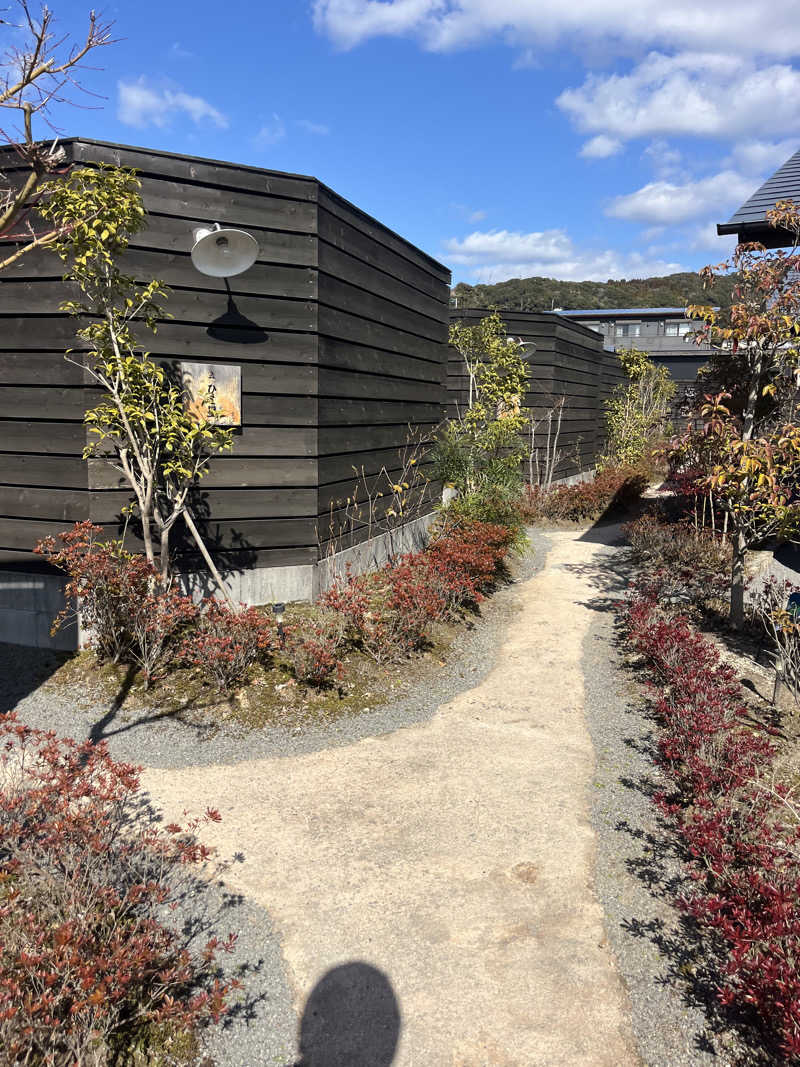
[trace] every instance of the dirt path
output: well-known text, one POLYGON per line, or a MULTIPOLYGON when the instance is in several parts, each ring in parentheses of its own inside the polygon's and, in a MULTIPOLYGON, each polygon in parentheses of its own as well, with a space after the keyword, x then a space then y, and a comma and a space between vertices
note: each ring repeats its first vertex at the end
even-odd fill
MULTIPOLYGON (((582 643, 593 613, 585 604, 594 594, 584 568, 600 546, 563 531, 554 535, 546 569, 514 592, 519 607, 493 669, 481 684, 441 707, 430 722, 340 748, 295 757, 255 760, 232 766, 146 771, 143 784, 172 817, 209 805, 219 807, 224 820, 204 836, 225 854, 244 853, 228 879, 231 886, 267 909, 277 927, 300 1014, 312 988, 330 969, 358 960, 387 976, 400 1010, 399 1044, 392 1060, 393 1034, 376 1037, 375 1028, 393 1029, 392 1011, 378 1004, 341 1041, 351 1051, 308 1062, 345 1067, 515 1067, 637 1064, 624 992, 614 969, 592 885, 593 839, 587 816, 587 789, 593 769, 593 754, 583 714, 582 643)), ((371 971, 354 968, 336 973, 355 984, 371 971)), ((324 1017, 337 997, 314 1001, 314 1011, 324 1017)), ((336 1026, 336 1020, 316 1018, 318 1026, 336 1026)))

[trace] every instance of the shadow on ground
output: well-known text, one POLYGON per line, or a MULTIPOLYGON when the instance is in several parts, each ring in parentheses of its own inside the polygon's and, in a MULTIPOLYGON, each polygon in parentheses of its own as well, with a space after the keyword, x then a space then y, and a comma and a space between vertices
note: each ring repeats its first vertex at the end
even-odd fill
POLYGON ((329 970, 313 989, 307 1000, 299 1026, 299 1046, 300 1058, 292 1067, 388 1067, 394 1060, 399 1039, 401 1020, 399 1005, 390 981, 384 973, 371 965, 360 961, 352 961, 329 970))
MULTIPOLYGON (((719 1003, 722 958, 710 935, 701 932, 691 917, 681 911, 676 900, 691 891, 692 881, 686 873, 689 855, 669 821, 661 817, 654 805, 655 795, 666 787, 658 768, 658 720, 643 687, 644 669, 637 659, 625 659, 628 648, 619 622, 615 618, 610 636, 623 680, 611 699, 621 701, 622 745, 639 759, 632 759, 633 773, 615 773, 616 787, 646 798, 645 816, 619 817, 612 828, 621 837, 617 853, 625 856, 624 870, 642 886, 656 906, 616 919, 627 937, 652 943, 662 962, 655 982, 674 990, 684 1007, 696 1009, 706 1024, 694 1033, 694 1049, 716 1058, 722 1046, 728 1056, 732 1034, 737 1049, 729 1063, 763 1067, 776 1061, 763 1049, 763 1039, 751 1016, 719 1003)), ((619 523, 594 527, 580 539, 599 546, 589 563, 565 564, 565 568, 584 577, 597 592, 582 604, 601 614, 616 615, 635 571, 629 550, 606 552, 603 548, 625 546, 619 523)), ((621 792, 616 808, 619 814, 639 811, 638 805, 626 803, 621 792)))
POLYGON ((0 689, 0 716, 14 709, 17 703, 41 686, 71 657, 72 653, 10 644, 0 642, 0 678, 2 682, 0 689))

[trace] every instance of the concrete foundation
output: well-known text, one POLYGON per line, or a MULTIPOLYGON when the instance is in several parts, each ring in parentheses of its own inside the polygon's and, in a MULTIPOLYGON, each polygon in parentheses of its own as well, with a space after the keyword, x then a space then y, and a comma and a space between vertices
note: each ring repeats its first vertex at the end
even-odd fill
POLYGON ((62 627, 54 637, 50 633, 52 622, 65 605, 64 592, 65 580, 62 576, 12 571, 0 571, 0 642, 52 649, 72 650, 78 647, 79 639, 77 623, 73 622, 62 627))
MULTIPOLYGON (((424 545, 426 532, 435 517, 431 514, 347 549, 341 550, 318 562, 302 566, 251 569, 225 575, 225 585, 233 600, 248 605, 265 605, 277 602, 313 601, 350 568, 357 573, 380 567, 392 556, 421 549, 424 545)), ((58 575, 0 571, 0 642, 52 649, 75 650, 84 642, 76 621, 66 625, 53 637, 50 632, 53 621, 64 605, 64 578, 58 575)), ((204 571, 180 576, 180 587, 196 601, 213 594, 216 589, 204 571)))

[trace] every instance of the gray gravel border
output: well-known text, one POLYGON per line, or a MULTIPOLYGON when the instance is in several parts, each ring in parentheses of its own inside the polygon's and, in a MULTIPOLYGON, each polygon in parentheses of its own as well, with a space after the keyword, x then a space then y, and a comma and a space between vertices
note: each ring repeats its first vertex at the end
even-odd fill
POLYGON ((530 550, 511 564, 513 582, 500 588, 483 606, 482 618, 470 629, 461 630, 449 653, 447 666, 428 675, 424 686, 385 704, 330 722, 291 730, 274 725, 248 731, 233 724, 205 727, 189 725, 172 717, 159 719, 157 712, 120 711, 111 715, 107 708, 82 698, 79 692, 64 693, 35 684, 45 680, 61 661, 56 654, 9 645, 0 645, 0 711, 12 706, 23 722, 84 741, 100 723, 112 757, 149 767, 168 768, 216 764, 234 764, 244 759, 292 756, 350 744, 367 737, 383 734, 430 719, 440 705, 477 684, 491 669, 514 606, 515 587, 540 571, 545 559, 544 539, 537 530, 530 529, 530 550))
POLYGON ((619 972, 629 992, 634 1032, 646 1067, 723 1067, 742 1062, 729 1050, 730 1036, 720 1032, 710 977, 704 970, 704 960, 682 918, 670 902, 683 877, 677 842, 660 819, 649 795, 664 784, 653 761, 657 725, 648 718, 641 686, 616 643, 613 601, 622 597, 630 572, 629 555, 625 548, 614 547, 598 551, 597 595, 589 604, 598 612, 584 642, 584 670, 587 720, 597 761, 589 798, 596 845, 595 887, 605 912, 606 928, 619 972))

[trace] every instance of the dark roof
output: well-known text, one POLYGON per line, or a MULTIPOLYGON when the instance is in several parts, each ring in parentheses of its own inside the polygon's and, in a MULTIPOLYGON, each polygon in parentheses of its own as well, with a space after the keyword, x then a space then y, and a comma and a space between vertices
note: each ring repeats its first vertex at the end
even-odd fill
POLYGON ((794 238, 787 231, 771 226, 765 216, 781 200, 793 200, 800 206, 800 149, 772 175, 735 213, 728 222, 717 226, 718 235, 735 234, 740 242, 758 241, 770 248, 783 247, 794 244, 794 238))
POLYGON ((582 317, 586 316, 599 318, 606 317, 661 315, 673 315, 685 317, 686 307, 641 307, 639 308, 614 308, 561 310, 557 312, 564 316, 582 317))

